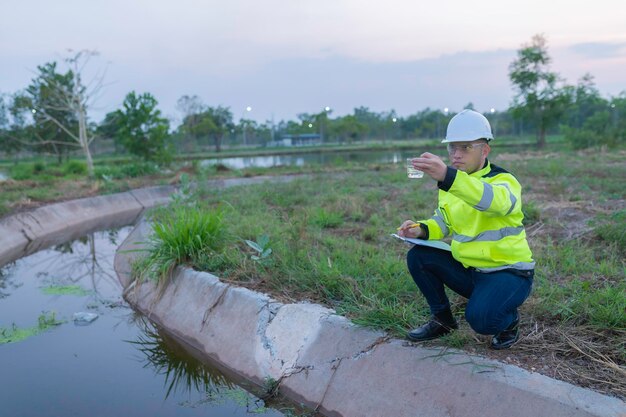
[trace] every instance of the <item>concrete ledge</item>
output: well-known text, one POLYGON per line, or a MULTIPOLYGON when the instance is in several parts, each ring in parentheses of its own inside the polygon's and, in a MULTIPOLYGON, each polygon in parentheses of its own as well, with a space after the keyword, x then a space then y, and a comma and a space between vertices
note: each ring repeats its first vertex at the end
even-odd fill
MULTIPOLYGON (((313 304, 282 304, 265 295, 222 283, 213 275, 179 268, 167 288, 160 290, 151 282, 128 285, 124 296, 130 303, 175 336, 252 382, 260 383, 269 377, 279 381, 281 393, 328 416, 460 416, 470 417, 511 416, 581 417, 585 416, 622 417, 626 416, 626 405, 623 401, 512 366, 451 349, 427 349, 387 337, 382 333, 355 326, 329 309, 313 304)), ((121 264, 119 257, 129 257, 133 253, 123 252, 128 242, 128 238, 116 256, 116 265, 121 264)), ((121 282, 132 282, 118 270, 121 282)), ((137 233, 133 240, 146 240, 137 233)), ((142 225, 142 234, 150 230, 142 225)))
POLYGON ((25 250, 30 241, 23 232, 23 224, 11 216, 0 221, 0 267, 21 257, 25 252, 25 250))
POLYGON ((176 191, 176 187, 172 186, 158 186, 154 187, 149 187, 128 191, 145 209, 159 205, 167 204, 170 200, 171 195, 176 191))
POLYGON ((44 206, 28 212, 20 213, 2 220, 0 224, 0 234, 3 244, 0 250, 0 266, 39 250, 75 239, 93 231, 132 224, 144 208, 129 192, 116 194, 80 199, 44 206))

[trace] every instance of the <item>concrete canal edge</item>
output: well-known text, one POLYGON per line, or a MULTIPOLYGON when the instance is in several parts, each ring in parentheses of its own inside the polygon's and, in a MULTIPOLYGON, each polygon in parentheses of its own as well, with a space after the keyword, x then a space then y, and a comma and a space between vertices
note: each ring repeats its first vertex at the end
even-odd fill
POLYGON ((43 249, 72 240, 94 231, 133 224, 144 209, 166 203, 170 200, 170 196, 176 189, 172 186, 161 186, 141 189, 120 193, 89 198, 85 198, 47 205, 30 211, 16 214, 0 220, 0 266, 43 249))
MULTIPOLYGON (((124 289, 125 298, 136 308, 183 342, 250 381, 261 385, 268 377, 280 382, 280 392, 294 401, 317 409, 327 416, 469 416, 483 417, 498 416, 577 416, 626 417, 626 402, 506 364, 448 349, 426 349, 353 324, 325 307, 309 303, 283 304, 266 295, 223 283, 214 275, 178 268, 171 283, 162 291, 149 282, 136 285, 130 278, 130 261, 139 254, 128 250, 140 247, 150 229, 147 223, 141 221, 119 249, 115 259, 115 267, 124 289)), ((94 231, 133 223, 145 208, 167 203, 174 187, 163 186, 54 204, 0 220, 0 266, 47 247, 74 239, 94 231)), ((215 187, 264 182, 267 178, 212 182, 215 187)))

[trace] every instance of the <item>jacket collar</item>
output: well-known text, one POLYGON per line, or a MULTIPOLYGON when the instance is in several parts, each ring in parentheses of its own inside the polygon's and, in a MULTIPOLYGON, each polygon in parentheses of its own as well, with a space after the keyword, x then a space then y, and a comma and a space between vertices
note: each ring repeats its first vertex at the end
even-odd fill
POLYGON ((491 167, 490 163, 488 159, 486 159, 483 168, 471 174, 469 176, 482 177, 487 174, 491 171, 491 167))

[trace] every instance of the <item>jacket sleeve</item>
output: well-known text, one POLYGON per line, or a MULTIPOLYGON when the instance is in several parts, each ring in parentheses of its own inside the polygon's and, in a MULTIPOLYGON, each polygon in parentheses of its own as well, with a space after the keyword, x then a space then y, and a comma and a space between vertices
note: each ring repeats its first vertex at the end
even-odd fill
POLYGON ((471 176, 464 172, 448 167, 446 177, 443 182, 438 183, 439 188, 452 194, 462 200, 475 209, 484 213, 489 216, 506 216, 516 210, 520 210, 521 192, 521 186, 514 176, 509 173, 501 173, 491 178, 489 182, 471 176))
POLYGON ((425 232, 424 240, 439 240, 445 238, 451 234, 448 222, 446 216, 445 210, 440 207, 438 207, 431 218, 425 220, 421 220, 417 221, 425 232))

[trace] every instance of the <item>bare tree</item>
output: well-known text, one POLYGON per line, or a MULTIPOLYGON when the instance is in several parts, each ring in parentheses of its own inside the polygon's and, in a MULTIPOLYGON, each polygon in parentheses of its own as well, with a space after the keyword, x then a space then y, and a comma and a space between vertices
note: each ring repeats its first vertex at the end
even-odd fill
POLYGON ((69 82, 59 82, 59 77, 52 77, 42 80, 46 88, 47 95, 44 100, 40 98, 31 101, 33 114, 37 114, 38 118, 52 123, 65 133, 71 142, 62 144, 80 148, 85 157, 89 176, 93 178, 94 172, 93 161, 89 147, 96 135, 91 134, 88 128, 88 111, 100 94, 104 85, 104 72, 99 72, 92 80, 85 84, 82 77, 85 69, 91 58, 98 55, 97 51, 82 50, 75 53, 71 50, 67 50, 72 55, 64 59, 70 69, 65 77, 69 77, 69 82), (70 114, 76 123, 68 124, 66 121, 56 115, 62 113, 70 114))

